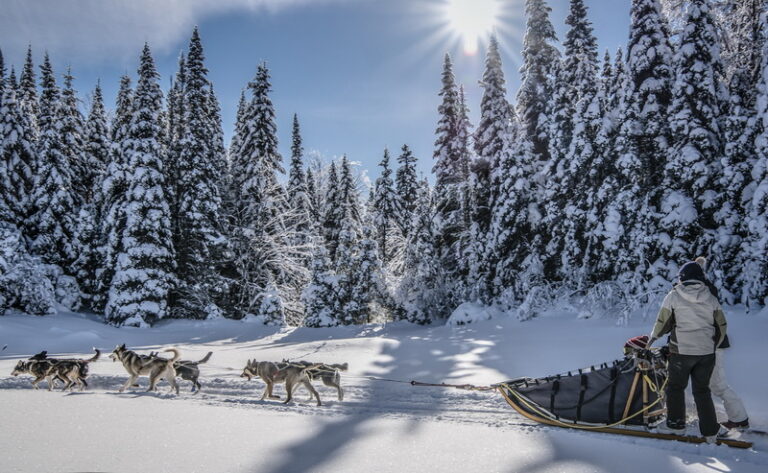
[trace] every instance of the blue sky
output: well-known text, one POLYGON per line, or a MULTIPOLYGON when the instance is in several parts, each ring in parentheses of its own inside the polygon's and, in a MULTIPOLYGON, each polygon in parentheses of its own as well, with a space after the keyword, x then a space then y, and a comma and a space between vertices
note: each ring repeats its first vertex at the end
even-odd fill
MULTIPOLYGON (((266 60, 271 70, 281 152, 289 157, 290 125, 293 113, 299 113, 306 150, 316 150, 328 158, 345 153, 375 177, 378 173, 376 166, 386 145, 396 155, 404 142, 410 145, 419 160, 419 171, 430 173, 443 54, 449 51, 454 59, 457 79, 466 85, 473 121, 477 118, 481 91, 477 84, 482 75, 484 52, 469 56, 443 16, 448 0, 105 0, 4 0, 0 24, 0 45, 7 62, 21 68, 27 43, 32 44, 37 66, 48 49, 58 74, 71 64, 79 93, 85 98, 100 77, 108 108, 112 108, 120 75, 127 72, 134 76, 141 45, 147 40, 153 49, 165 90, 175 70, 179 52, 185 49, 193 26, 199 25, 211 77, 222 105, 225 130, 229 140, 240 91, 254 75, 258 62, 266 60)), ((502 0, 504 13, 498 26, 510 101, 519 87, 519 58, 525 25, 523 0, 502 0)), ((630 0, 585 0, 602 51, 627 44, 630 0)), ((561 41, 566 31, 567 0, 551 0, 552 20, 561 41)))

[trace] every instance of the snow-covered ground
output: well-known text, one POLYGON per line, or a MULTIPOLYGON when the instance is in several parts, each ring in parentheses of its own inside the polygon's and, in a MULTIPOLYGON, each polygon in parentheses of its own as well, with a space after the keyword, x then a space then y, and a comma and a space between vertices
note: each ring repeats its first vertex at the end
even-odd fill
MULTIPOLYGON (((515 413, 497 393, 410 386, 406 383, 368 379, 374 377, 405 381, 488 384, 519 376, 543 376, 618 358, 625 339, 649 332, 652 320, 637 320, 623 327, 608 319, 581 319, 558 313, 523 323, 504 317, 463 326, 422 327, 404 323, 323 329, 276 329, 257 324, 223 320, 207 322, 169 321, 151 329, 113 328, 88 315, 64 314, 46 317, 15 315, 0 317, 0 361, 0 471, 217 472, 408 472, 412 471, 589 472, 768 472, 768 439, 758 439, 752 451, 567 430, 536 425, 515 413), (324 405, 316 408, 302 389, 295 404, 285 406, 278 401, 259 401, 264 384, 238 377, 248 358, 260 360, 303 359, 333 363, 348 362, 351 370, 342 376, 346 400, 337 402, 335 390, 318 385, 324 405), (203 391, 193 396, 186 381, 179 396, 168 394, 165 382, 159 394, 137 389, 121 394, 116 391, 127 378, 122 366, 105 357, 120 342, 141 352, 174 346, 181 349, 184 359, 198 359, 213 350, 211 362, 201 366, 203 391), (89 391, 70 393, 31 390, 30 377, 10 377, 15 361, 44 349, 52 354, 90 357, 93 345, 106 353, 91 368, 89 391)), ((754 427, 768 429, 766 362, 768 358, 768 313, 748 315, 735 311, 728 314, 733 347, 727 352, 728 381, 745 400, 754 427)))

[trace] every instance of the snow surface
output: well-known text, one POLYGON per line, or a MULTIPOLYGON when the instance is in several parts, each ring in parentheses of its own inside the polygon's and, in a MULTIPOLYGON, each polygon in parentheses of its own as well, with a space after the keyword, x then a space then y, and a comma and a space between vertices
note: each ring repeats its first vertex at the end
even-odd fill
MULTIPOLYGON (((152 329, 106 326, 90 315, 64 313, 45 317, 14 315, 0 317, 0 355, 0 472, 81 471, 136 472, 407 472, 411 471, 592 472, 765 472, 768 467, 768 439, 758 438, 752 451, 542 427, 516 414, 497 393, 410 386, 404 383, 366 379, 368 375, 405 381, 488 384, 519 376, 543 376, 618 358, 625 339, 650 331, 652 320, 634 320, 624 327, 609 319, 577 319, 562 312, 522 323, 509 316, 458 326, 425 327, 404 323, 347 327, 283 329, 222 319, 210 321, 163 321, 152 329), (346 400, 337 402, 335 390, 318 385, 324 406, 317 408, 301 390, 294 404, 285 406, 278 401, 259 401, 264 384, 238 377, 247 359, 272 360, 296 358, 333 363, 349 362, 350 372, 341 374, 346 400), (182 395, 168 395, 168 385, 161 381, 159 393, 144 393, 143 388, 120 394, 116 391, 127 378, 122 366, 106 357, 118 342, 142 352, 173 346, 181 349, 184 359, 198 359, 213 350, 211 361, 201 367, 202 393, 191 395, 189 382, 181 381, 182 395), (9 377, 16 361, 44 349, 55 355, 90 357, 92 345, 105 351, 103 358, 91 366, 90 389, 82 393, 33 391, 28 377, 9 377)), ((768 409, 764 404, 768 383, 762 364, 768 357, 768 347, 763 340, 768 330, 768 313, 747 315, 735 311, 728 314, 732 346, 727 355, 727 379, 744 400, 755 428, 768 429, 768 409)))

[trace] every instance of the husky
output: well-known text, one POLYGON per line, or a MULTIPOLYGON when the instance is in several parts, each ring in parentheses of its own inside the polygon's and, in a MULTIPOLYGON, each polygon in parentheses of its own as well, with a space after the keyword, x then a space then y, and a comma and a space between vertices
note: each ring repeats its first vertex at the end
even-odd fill
POLYGON ((265 382, 266 387, 261 399, 280 399, 280 397, 273 394, 273 388, 275 384, 281 383, 285 383, 286 387, 286 400, 282 402, 287 405, 293 398, 293 389, 299 385, 303 385, 317 401, 317 406, 322 406, 321 401, 318 393, 311 384, 307 371, 312 368, 316 368, 316 365, 305 366, 292 363, 258 362, 255 360, 249 360, 241 376, 250 380, 254 377, 259 377, 265 382))
MULTIPOLYGON (((191 381, 193 384, 191 391, 195 393, 200 391, 201 385, 198 380, 200 373, 198 365, 206 363, 210 358, 213 352, 208 352, 203 358, 198 361, 186 360, 181 360, 174 362, 174 368, 176 372, 176 375, 187 381, 191 381)), ((149 357, 154 358, 158 358, 158 352, 151 352, 149 357)))
POLYGON ((57 379, 65 383, 63 390, 71 389, 76 383, 82 391, 88 386, 86 380, 88 373, 89 363, 97 361, 101 354, 100 350, 94 348, 95 354, 91 359, 76 359, 72 358, 68 359, 50 358, 47 357, 47 351, 43 351, 29 358, 30 361, 47 361, 53 363, 52 368, 53 381, 57 379))
POLYGON ((44 379, 48 382, 48 390, 52 392, 53 386, 53 379, 55 375, 53 368, 54 364, 51 360, 19 360, 11 374, 13 376, 17 376, 21 374, 28 374, 34 376, 35 378, 32 382, 34 389, 39 389, 38 383, 44 379))
POLYGON ((130 376, 126 383, 120 388, 119 392, 122 392, 129 387, 134 386, 136 381, 140 375, 145 375, 149 376, 149 385, 148 392, 156 389, 157 382, 162 378, 166 379, 171 386, 171 392, 179 393, 179 388, 175 380, 176 374, 174 367, 174 363, 180 358, 180 354, 178 350, 173 347, 162 351, 167 352, 171 352, 175 355, 170 359, 155 357, 151 358, 142 356, 126 348, 125 344, 117 346, 109 356, 115 362, 120 361, 130 376))
MULTIPOLYGON (((348 371, 348 363, 337 364, 314 363, 307 361, 296 361, 292 363, 309 368, 307 374, 312 382, 319 377, 325 386, 336 388, 338 393, 338 400, 343 402, 343 390, 340 384, 340 371, 348 371)), ((283 363, 289 363, 288 360, 283 359, 283 363)))

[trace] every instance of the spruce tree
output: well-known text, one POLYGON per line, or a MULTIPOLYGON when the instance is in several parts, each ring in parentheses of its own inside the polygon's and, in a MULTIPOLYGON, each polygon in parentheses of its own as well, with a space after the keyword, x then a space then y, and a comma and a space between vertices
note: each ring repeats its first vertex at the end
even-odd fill
POLYGON ((73 243, 76 230, 76 218, 79 200, 73 185, 71 162, 68 156, 62 131, 64 127, 60 94, 48 56, 47 55, 41 68, 43 89, 40 104, 39 126, 40 134, 37 146, 38 162, 36 168, 35 187, 31 200, 31 229, 28 235, 32 240, 31 245, 34 252, 40 256, 45 263, 57 265, 64 269, 69 268, 75 257, 76 252, 73 243))
POLYGON ((486 175, 477 175, 478 180, 474 195, 478 199, 473 203, 472 234, 474 243, 470 261, 470 280, 475 281, 476 295, 482 302, 490 302, 491 298, 496 295, 492 284, 499 256, 495 249, 492 224, 494 207, 509 196, 500 194, 501 166, 511 152, 510 148, 513 136, 511 109, 506 99, 506 89, 501 60, 496 39, 492 36, 488 49, 482 83, 483 91, 480 108, 480 118, 475 133, 474 145, 477 158, 477 166, 481 163, 485 163, 486 175))
POLYGON ((380 258, 373 228, 366 226, 363 230, 362 238, 358 241, 353 272, 353 285, 351 295, 352 304, 349 309, 350 317, 354 324, 363 324, 373 322, 376 315, 376 304, 381 301, 385 286, 382 271, 382 262, 380 258))
MULTIPOLYGON (((754 142, 756 157, 750 176, 745 199, 746 235, 741 245, 741 267, 735 278, 741 293, 740 301, 749 308, 768 305, 768 253, 768 43, 762 41, 762 59, 757 87, 758 93, 756 99, 756 134, 754 142)), ((764 12, 760 17, 762 38, 768 37, 768 12, 764 12)))
POLYGON ((340 183, 337 171, 336 164, 332 162, 329 169, 328 176, 327 187, 325 191, 326 199, 326 204, 324 209, 323 224, 323 234, 328 252, 334 262, 338 244, 339 236, 344 218, 344 209, 340 183))
POLYGON ((0 97, 0 219, 12 224, 24 232, 29 217, 30 201, 34 188, 33 166, 36 160, 36 154, 33 131, 28 119, 18 101, 13 81, 9 79, 5 84, 4 91, 0 97))
POLYGON ((393 237, 393 233, 397 227, 397 219, 401 212, 399 199, 394 186, 393 181, 391 176, 392 172, 389 166, 390 160, 389 150, 385 147, 383 159, 379 164, 382 170, 380 176, 376 181, 374 190, 373 215, 373 220, 375 228, 375 236, 378 246, 378 250, 382 261, 385 265, 391 260, 393 248, 389 244, 393 237))
POLYGON ((86 192, 84 202, 89 203, 93 202, 99 192, 98 188, 101 184, 106 167, 109 161, 110 145, 110 137, 100 84, 97 84, 93 94, 91 107, 85 127, 85 140, 84 147, 86 175, 83 181, 86 192))
POLYGON ((551 76, 559 58, 559 52, 553 44, 557 39, 554 28, 551 23, 549 17, 551 9, 544 0, 526 0, 527 27, 524 39, 523 54, 523 65, 521 69, 521 86, 517 95, 517 114, 520 119, 522 131, 531 141, 534 147, 534 152, 542 162, 549 159, 549 138, 544 127, 547 102, 554 92, 548 80, 551 76))
POLYGON ((412 230, 409 234, 407 239, 404 262, 404 276, 400 282, 397 293, 399 304, 401 306, 400 317, 415 323, 428 324, 434 321, 439 315, 444 317, 445 309, 441 310, 444 303, 437 291, 437 287, 439 283, 439 270, 434 253, 433 215, 433 208, 429 192, 420 188, 417 201, 417 206, 412 223, 412 230))
MULTIPOLYGON (((38 128, 38 115, 43 104, 38 103, 38 98, 36 78, 33 61, 31 44, 29 45, 27 51, 25 63, 20 76, 19 89, 17 94, 17 98, 20 102, 25 114, 29 119, 36 136, 38 128)), ((43 68, 48 66, 42 65, 43 68)), ((42 86, 45 87, 44 81, 42 86)), ((44 75, 46 71, 42 71, 44 75)))
POLYGON ((321 243, 314 247, 311 266, 312 277, 310 282, 302 292, 302 301, 305 307, 305 314, 304 325, 308 327, 326 327, 339 325, 338 303, 337 299, 338 289, 338 282, 330 262, 327 249, 321 243))
POLYGON ((186 63, 183 69, 185 74, 181 123, 177 125, 180 130, 178 160, 175 164, 178 180, 176 199, 178 228, 174 243, 178 281, 173 310, 174 316, 189 318, 206 318, 209 312, 219 312, 213 308, 215 293, 221 285, 216 269, 222 249, 220 178, 218 164, 220 159, 219 150, 211 139, 209 85, 199 33, 196 27, 190 40, 186 63))
POLYGON ((290 218, 289 225, 296 234, 299 243, 307 243, 309 240, 309 235, 311 224, 311 204, 307 188, 307 180, 304 172, 302 140, 298 118, 295 113, 293 119, 292 140, 291 151, 292 151, 288 186, 287 191, 290 208, 290 218))
MULTIPOLYGON (((281 288, 291 288, 297 291, 304 284, 287 247, 285 213, 287 202, 285 191, 278 178, 284 171, 281 164, 282 158, 278 152, 274 109, 269 95, 271 91, 270 76, 266 65, 262 63, 258 68, 255 79, 248 84, 252 96, 243 115, 238 156, 232 158, 233 176, 240 176, 235 181, 236 225, 233 244, 236 262, 242 283, 238 290, 241 310, 247 313, 258 308, 253 306, 262 290, 271 279, 281 288)), ((288 302, 299 296, 283 293, 283 297, 288 302)))
POLYGON ((627 210, 623 224, 627 239, 623 246, 635 269, 633 278, 642 280, 643 284, 632 284, 640 294, 664 289, 658 284, 669 279, 679 262, 671 262, 661 244, 658 225, 661 208, 663 172, 669 152, 670 141, 668 108, 671 100, 672 56, 668 35, 668 28, 658 0, 633 0, 631 8, 630 38, 627 48, 627 70, 628 84, 622 123, 620 150, 617 165, 622 175, 622 184, 630 187, 622 193, 623 206, 627 210))
POLYGON ((340 203, 344 218, 355 231, 359 230, 361 226, 362 216, 358 190, 352 171, 351 164, 346 155, 343 155, 341 165, 341 171, 339 179, 339 195, 340 203))
POLYGON ((128 176, 130 169, 127 158, 123 153, 123 141, 127 138, 131 120, 133 96, 130 78, 123 75, 117 96, 115 112, 110 129, 110 147, 103 179, 100 184, 97 206, 100 219, 97 223, 99 227, 99 250, 102 261, 102 269, 98 274, 97 289, 93 299, 93 307, 99 311, 103 310, 106 303, 108 293, 117 264, 117 257, 122 252, 123 244, 122 236, 126 221, 125 208, 128 186, 128 176))
POLYGON ((185 135, 185 108, 186 68, 186 58, 184 54, 180 54, 178 62, 178 68, 168 95, 166 119, 167 125, 166 136, 168 148, 164 165, 164 173, 167 179, 166 194, 171 211, 171 219, 175 237, 179 237, 181 233, 179 229, 179 201, 178 197, 180 184, 179 165, 182 159, 182 140, 185 135))
POLYGON ((407 144, 404 144, 398 159, 399 166, 396 172, 395 184, 401 207, 401 213, 399 220, 401 230, 404 235, 408 235, 408 227, 416 207, 416 195, 417 183, 416 164, 417 160, 410 149, 407 144))
POLYGON ((162 109, 162 94, 158 82, 158 76, 149 47, 145 43, 138 70, 138 80, 132 103, 132 112, 127 134, 122 143, 122 153, 128 167, 127 181, 128 187, 124 204, 125 226, 122 232, 122 247, 117 257, 117 265, 110 289, 105 314, 108 321, 116 325, 133 325, 140 326, 154 323, 168 315, 168 299, 174 283, 175 258, 171 232, 170 211, 164 190, 165 178, 163 172, 164 152, 161 141, 163 133, 160 113, 162 109))
POLYGON ((78 99, 72 83, 74 78, 69 68, 64 76, 64 88, 61 95, 61 101, 59 110, 60 130, 63 148, 69 162, 69 166, 72 177, 72 184, 78 198, 78 204, 85 202, 89 199, 91 192, 90 185, 93 180, 91 175, 91 171, 99 171, 90 169, 85 152, 85 126, 84 119, 79 109, 78 99))
POLYGON ((673 93, 673 101, 669 110, 671 130, 675 139, 674 147, 664 169, 664 186, 667 190, 662 205, 663 217, 660 221, 661 228, 670 238, 670 244, 663 249, 665 254, 672 262, 679 262, 689 258, 692 250, 696 254, 710 254, 718 225, 715 214, 722 206, 724 199, 717 182, 723 149, 722 138, 719 122, 722 118, 721 102, 726 95, 720 84, 720 78, 723 71, 719 56, 719 47, 717 33, 706 0, 691 0, 676 59, 676 77, 673 93))
POLYGON ((306 171, 306 183, 307 195, 309 204, 310 220, 312 223, 313 228, 319 227, 322 222, 322 199, 319 192, 318 185, 314 174, 309 166, 306 171))
POLYGON ((1 99, 5 89, 6 71, 5 63, 3 58, 2 49, 0 49, 0 99, 1 99))

